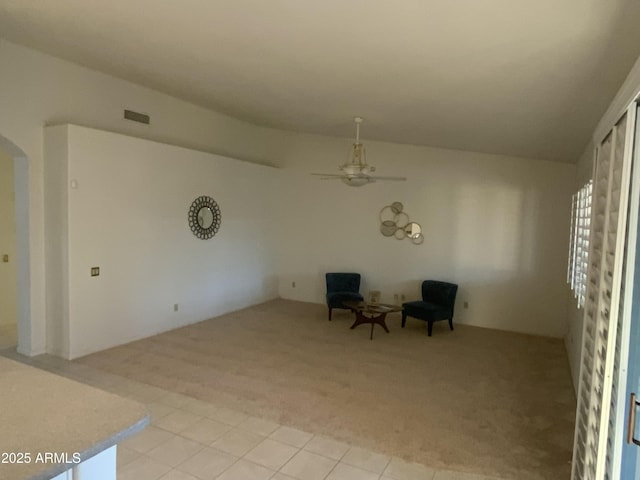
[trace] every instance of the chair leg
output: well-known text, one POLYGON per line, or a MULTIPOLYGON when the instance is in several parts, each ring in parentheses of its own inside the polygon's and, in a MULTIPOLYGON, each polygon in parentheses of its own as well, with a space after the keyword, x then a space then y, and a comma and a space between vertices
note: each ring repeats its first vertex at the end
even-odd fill
POLYGON ((407 315, 403 310, 402 315, 402 320, 401 327, 404 328, 405 326, 407 315))
POLYGON ((452 318, 450 318, 449 321, 450 330, 453 331, 454 329, 452 321, 452 318))
POLYGON ((432 334, 433 323, 432 321, 428 321, 428 336, 430 337, 432 334))
POLYGON ((332 309, 333 308, 329 307, 328 312, 328 320, 331 321, 332 319, 332 309))

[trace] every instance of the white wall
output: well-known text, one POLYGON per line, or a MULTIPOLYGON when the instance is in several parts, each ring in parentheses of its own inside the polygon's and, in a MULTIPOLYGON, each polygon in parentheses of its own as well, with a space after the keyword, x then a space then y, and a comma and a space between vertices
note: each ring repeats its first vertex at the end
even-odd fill
POLYGON ((24 246, 28 263, 20 272, 20 281, 24 290, 20 295, 28 304, 18 306, 24 318, 19 327, 19 349, 22 353, 34 355, 46 351, 44 173, 43 150, 43 125, 73 123, 136 136, 266 164, 274 162, 283 146, 281 132, 257 127, 174 98, 170 96, 64 61, 0 39, 0 144, 4 138, 24 153, 16 178, 21 185, 20 197, 25 196, 25 205, 16 206, 28 216, 21 231, 25 233, 24 246), (143 125, 123 120, 123 111, 125 107, 151 115, 151 125, 143 125))
POLYGON ((17 283, 16 260, 16 240, 14 190, 14 176, 13 157, 0 147, 0 218, 2 223, 0 229, 0 325, 15 325, 17 318, 17 283), (9 256, 9 263, 3 263, 1 257, 5 254, 9 256))
POLYGON ((45 200, 45 228, 46 234, 45 250, 46 266, 45 270, 47 334, 47 352, 66 358, 70 358, 69 313, 69 181, 68 171, 69 167, 68 126, 63 126, 44 128, 44 150, 46 161, 44 166, 45 186, 44 192, 45 200))
POLYGON ((51 145, 60 157, 60 146, 66 140, 68 151, 68 174, 62 189, 68 200, 68 352, 61 352, 72 358, 218 315, 277 297, 276 265, 273 254, 274 196, 278 171, 273 168, 131 137, 75 126, 46 127, 46 158, 51 145), (189 229, 187 214, 192 201, 200 195, 209 195, 216 200, 222 211, 222 228, 211 240, 200 240, 189 229), (100 266, 100 276, 91 278, 89 269, 94 266, 100 266), (78 188, 67 188, 73 180, 78 188), (174 311, 174 303, 179 305, 178 313, 174 311))
POLYGON ((355 270, 363 275, 362 293, 375 289, 382 290, 382 301, 392 302, 394 293, 405 293, 410 300, 419 297, 421 280, 442 279, 460 284, 455 321, 472 325, 559 337, 565 335, 567 304, 565 286, 570 207, 576 172, 574 165, 449 150, 365 141, 369 163, 376 166, 380 175, 405 175, 408 182, 386 182, 351 189, 338 181, 322 180, 309 176, 308 172, 336 172, 336 165, 344 161, 351 141, 298 135, 291 139, 283 162, 290 177, 291 199, 283 205, 282 218, 284 225, 280 256, 281 264, 280 295, 286 298, 316 302, 324 302, 324 272, 355 270), (380 209, 394 201, 402 202, 411 219, 423 225, 425 242, 419 246, 380 235, 378 221, 380 209), (462 309, 463 301, 469 302, 468 310, 462 309))
POLYGON ((288 175, 299 176, 302 182, 280 189, 282 249, 291 249, 291 260, 280 256, 283 275, 279 290, 284 297, 323 302, 324 270, 362 267, 366 288, 379 286, 387 296, 397 289, 416 296, 420 279, 433 276, 460 282, 461 297, 471 302, 462 322, 551 335, 563 335, 556 314, 565 274, 569 206, 566 176, 575 166, 471 153, 367 142, 371 162, 384 174, 408 175, 411 181, 401 185, 387 184, 371 185, 358 190, 313 179, 306 174, 310 171, 334 172, 338 163, 343 163, 350 141, 293 134, 257 127, 188 103, 173 97, 0 40, 0 133, 25 152, 24 192, 28 192, 28 242, 30 258, 22 283, 28 283, 31 298, 26 308, 31 330, 21 337, 21 351, 30 355, 44 352, 46 344, 45 236, 56 233, 45 227, 43 125, 73 123, 257 162, 285 167, 288 175), (418 247, 382 237, 377 230, 378 209, 394 200, 402 201, 413 218, 425 227, 426 243, 418 247), (151 114, 151 125, 141 125, 121 119, 124 107, 151 114), (299 278, 297 290, 290 291, 291 277, 299 278), (362 252, 365 256, 356 263, 352 252, 362 252))

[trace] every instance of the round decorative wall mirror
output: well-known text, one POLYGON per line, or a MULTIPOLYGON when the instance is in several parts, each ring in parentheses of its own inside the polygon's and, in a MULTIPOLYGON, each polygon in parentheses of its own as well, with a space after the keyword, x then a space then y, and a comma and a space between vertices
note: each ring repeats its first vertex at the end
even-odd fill
POLYGON ((208 196, 200 196, 194 200, 190 207, 188 215, 189 225, 194 235, 201 239, 208 239, 214 236, 219 230, 221 223, 221 211, 214 199, 208 196))
POLYGON ((198 223, 201 228, 206 229, 210 228, 213 223, 214 217, 213 213, 210 207, 201 207, 198 213, 198 223))
POLYGON ((417 235, 422 233, 421 231, 421 227, 418 223, 414 222, 410 222, 403 227, 407 236, 411 238, 412 238, 417 235))
POLYGON ((402 202, 395 202, 382 208, 379 215, 380 223, 380 231, 384 236, 388 237, 392 236, 399 240, 407 238, 414 244, 418 245, 424 243, 424 234, 423 236, 421 225, 415 222, 410 221, 409 215, 404 210, 402 202))
POLYGON ((381 223, 380 230, 383 235, 388 237, 394 235, 397 229, 395 222, 388 220, 386 220, 381 223))
POLYGON ((418 223, 414 222, 410 222, 404 227, 404 231, 407 237, 411 239, 412 243, 417 244, 421 244, 424 240, 424 236, 423 236, 421 227, 418 223))

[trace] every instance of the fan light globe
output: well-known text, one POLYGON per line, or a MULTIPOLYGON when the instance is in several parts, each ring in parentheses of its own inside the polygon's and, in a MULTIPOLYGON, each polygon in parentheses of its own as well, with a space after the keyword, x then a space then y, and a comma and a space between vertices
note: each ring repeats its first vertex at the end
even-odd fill
POLYGON ((365 185, 373 181, 369 177, 365 176, 350 176, 348 177, 342 177, 341 179, 346 185, 357 187, 365 185))

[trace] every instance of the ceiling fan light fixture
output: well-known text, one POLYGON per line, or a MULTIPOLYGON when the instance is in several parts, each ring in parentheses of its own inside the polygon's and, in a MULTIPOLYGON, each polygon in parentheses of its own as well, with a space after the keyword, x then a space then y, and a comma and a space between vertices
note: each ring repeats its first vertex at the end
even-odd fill
POLYGON ((351 149, 349 151, 348 157, 346 162, 338 167, 342 174, 311 174, 325 177, 322 179, 341 179, 347 185, 357 187, 372 183, 378 180, 390 180, 403 181, 407 179, 403 177, 375 177, 370 174, 376 171, 376 167, 366 164, 366 152, 364 146, 360 141, 360 125, 363 121, 363 117, 353 117, 356 124, 356 137, 351 149))

